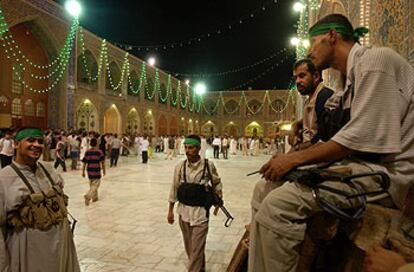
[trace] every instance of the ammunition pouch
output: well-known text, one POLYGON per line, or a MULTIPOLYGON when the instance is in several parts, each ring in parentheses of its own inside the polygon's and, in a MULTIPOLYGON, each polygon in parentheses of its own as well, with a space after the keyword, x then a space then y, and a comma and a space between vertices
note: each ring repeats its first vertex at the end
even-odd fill
POLYGON ((207 178, 208 182, 212 177, 208 163, 208 159, 205 159, 203 172, 201 177, 198 183, 187 183, 186 166, 186 161, 184 162, 183 167, 183 181, 177 189, 177 198, 180 203, 190 206, 203 207, 207 210, 207 217, 209 217, 209 211, 212 205, 218 206, 223 205, 223 201, 214 191, 213 187, 209 185, 205 184, 200 184, 203 178, 207 178))
POLYGON ((205 207, 207 202, 208 196, 208 194, 206 186, 204 185, 193 183, 183 183, 178 187, 177 192, 177 198, 180 203, 190 206, 194 206, 205 207))
POLYGON ((58 224, 66 218, 68 213, 66 208, 68 197, 64 195, 61 189, 53 187, 46 192, 34 193, 27 196, 18 209, 8 213, 7 218, 9 227, 15 232, 19 232, 25 228, 31 228, 43 231, 47 231, 53 226, 58 224))
POLYGON ((24 197, 21 204, 17 209, 12 211, 7 214, 7 224, 10 229, 15 232, 19 232, 26 228, 39 229, 37 230, 45 231, 49 230, 53 226, 60 224, 68 215, 67 207, 68 203, 68 197, 64 194, 62 189, 57 185, 54 184, 48 172, 42 167, 52 185, 47 192, 35 192, 27 180, 27 179, 13 163, 12 167, 18 174, 29 189, 31 194, 24 197))

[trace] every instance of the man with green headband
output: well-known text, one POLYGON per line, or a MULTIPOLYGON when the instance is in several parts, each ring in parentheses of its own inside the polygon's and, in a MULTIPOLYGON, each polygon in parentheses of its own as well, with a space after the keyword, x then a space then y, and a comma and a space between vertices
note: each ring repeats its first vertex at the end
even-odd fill
MULTIPOLYGON (((177 165, 175 169, 173 183, 170 191, 169 200, 169 207, 167 219, 169 224, 173 224, 175 220, 174 217, 174 205, 178 200, 177 211, 179 218, 179 224, 182 232, 185 248, 189 261, 187 268, 189 272, 196 272, 205 271, 205 247, 208 230, 209 214, 210 206, 205 203, 207 186, 210 185, 217 194, 222 198, 222 184, 216 168, 214 164, 206 159, 201 159, 199 154, 201 143, 200 137, 196 135, 188 135, 184 141, 184 145, 187 159, 177 165)), ((214 213, 217 214, 217 206, 214 213)))
MULTIPOLYGON (((352 170, 353 174, 364 172, 383 171, 390 177, 391 183, 387 193, 377 204, 401 208, 410 186, 414 180, 414 69, 409 63, 391 49, 360 45, 357 40, 368 31, 364 28, 354 29, 346 17, 339 14, 331 14, 318 21, 310 30, 311 45, 308 56, 319 70, 333 68, 339 71, 345 80, 344 89, 336 92, 324 105, 340 112, 350 111, 348 122, 328 141, 304 150, 276 156, 263 165, 260 171, 263 177, 270 182, 276 182, 279 186, 265 197, 253 221, 249 255, 249 271, 259 272, 264 271, 296 271, 300 246, 306 230, 306 220, 322 209, 313 197, 311 188, 304 184, 295 182, 284 182, 283 176, 296 167, 315 163, 340 161, 352 170)), ((382 188, 374 176, 354 179, 355 189, 344 183, 326 181, 321 184, 352 194, 370 191, 378 191, 382 188)), ((350 200, 327 191, 321 191, 320 196, 342 210, 361 206, 363 198, 354 198, 350 200)))
POLYGON ((68 272, 80 271, 72 235, 67 217, 67 196, 62 192, 63 180, 52 168, 38 162, 44 147, 44 141, 43 132, 38 128, 22 128, 17 132, 15 139, 16 157, 12 164, 0 170, 0 271, 35 272, 39 271, 68 272))

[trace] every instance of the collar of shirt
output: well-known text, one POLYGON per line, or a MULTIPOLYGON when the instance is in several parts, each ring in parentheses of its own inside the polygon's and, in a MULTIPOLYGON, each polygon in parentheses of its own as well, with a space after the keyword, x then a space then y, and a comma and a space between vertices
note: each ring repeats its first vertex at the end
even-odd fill
POLYGON ((202 159, 201 161, 201 157, 197 162, 191 163, 188 159, 187 162, 187 167, 190 168, 195 169, 199 167, 201 163, 202 159))
POLYGON ((39 169, 38 163, 36 163, 36 167, 34 172, 31 167, 27 165, 23 164, 21 164, 17 163, 14 159, 13 162, 19 169, 27 171, 34 173, 39 169))
POLYGON ((312 96, 310 97, 308 96, 304 103, 305 103, 305 106, 309 106, 313 107, 315 106, 317 97, 319 93, 325 86, 323 83, 324 82, 320 82, 317 87, 316 87, 314 92, 312 96))

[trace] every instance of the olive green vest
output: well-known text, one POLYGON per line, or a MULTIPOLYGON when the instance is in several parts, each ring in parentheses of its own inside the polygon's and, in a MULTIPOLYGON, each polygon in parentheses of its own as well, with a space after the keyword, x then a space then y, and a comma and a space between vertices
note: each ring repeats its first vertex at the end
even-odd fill
POLYGON ((24 197, 22 203, 16 208, 18 209, 12 211, 7 214, 7 219, 8 227, 10 228, 15 232, 19 232, 26 228, 37 229, 43 231, 49 230, 52 226, 57 225, 67 217, 68 213, 66 206, 68 205, 68 197, 63 192, 60 186, 56 185, 50 175, 42 164, 38 163, 46 175, 51 185, 48 191, 36 193, 35 192, 27 179, 13 162, 10 166, 12 167, 31 192, 31 194, 24 197))

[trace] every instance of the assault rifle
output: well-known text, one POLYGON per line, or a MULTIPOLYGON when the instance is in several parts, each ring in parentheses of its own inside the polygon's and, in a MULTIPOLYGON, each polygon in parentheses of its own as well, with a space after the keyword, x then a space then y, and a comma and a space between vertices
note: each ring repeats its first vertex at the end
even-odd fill
MULTIPOLYGON (((311 188, 313 197, 319 206, 324 210, 342 219, 351 220, 358 220, 362 215, 366 208, 367 196, 378 196, 387 193, 390 183, 390 179, 387 174, 381 171, 351 174, 351 168, 332 169, 320 168, 312 166, 306 166, 291 170, 283 178, 284 181, 291 182, 297 182, 305 185, 311 188), (345 197, 347 199, 359 198, 361 205, 353 214, 349 214, 338 207, 334 204, 321 197, 320 192, 322 190, 345 197), (361 187, 353 180, 366 176, 376 176, 378 181, 382 188, 379 190, 367 192, 363 191, 361 187), (352 193, 323 184, 324 181, 333 181, 345 183, 359 193, 352 193)), ((249 176, 260 172, 257 171, 247 174, 249 176)))
POLYGON ((234 219, 234 218, 226 208, 225 208, 223 199, 218 195, 217 194, 211 186, 207 186, 208 195, 207 206, 213 206, 213 205, 220 208, 227 218, 224 225, 225 227, 229 227, 234 219))

